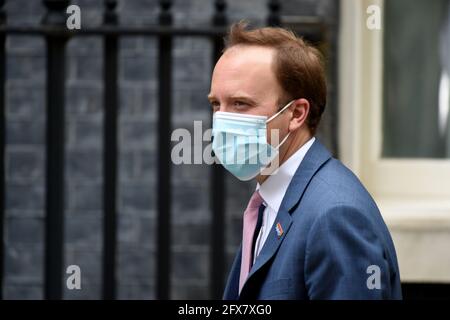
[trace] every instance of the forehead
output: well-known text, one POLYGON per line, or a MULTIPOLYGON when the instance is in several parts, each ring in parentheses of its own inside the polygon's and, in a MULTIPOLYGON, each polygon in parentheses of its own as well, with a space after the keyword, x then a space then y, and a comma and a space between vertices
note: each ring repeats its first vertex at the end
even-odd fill
POLYGON ((215 66, 212 78, 211 89, 213 94, 232 94, 236 91, 243 91, 247 94, 254 95, 273 95, 279 88, 273 68, 273 61, 275 54, 275 50, 271 48, 255 46, 246 46, 238 45, 227 49, 215 66))
POLYGON ((272 63, 275 52, 273 48, 266 47, 253 45, 236 45, 226 50, 218 62, 226 62, 234 66, 241 66, 249 64, 260 67, 265 66, 270 68, 272 63))

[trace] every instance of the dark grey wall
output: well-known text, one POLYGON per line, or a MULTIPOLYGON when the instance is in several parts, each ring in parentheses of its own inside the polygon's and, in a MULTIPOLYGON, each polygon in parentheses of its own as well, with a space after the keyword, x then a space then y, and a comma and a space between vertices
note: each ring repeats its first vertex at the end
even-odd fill
MULTIPOLYGON (((6 262, 4 294, 6 299, 43 299, 43 247, 45 132, 45 51, 43 39, 28 37, 9 37, 7 43, 7 150, 6 154, 7 178, 6 213, 6 262)), ((155 270, 156 176, 156 151, 155 147, 157 107, 156 44, 154 39, 137 37, 123 39, 120 44, 120 187, 118 201, 119 213, 118 297, 122 299, 151 299, 155 297, 155 270)), ((66 211, 65 265, 78 264, 82 271, 82 290, 65 290, 65 298, 99 299, 101 290, 101 257, 102 241, 101 232, 102 160, 102 81, 101 40, 93 37, 71 40, 67 49, 67 56, 66 211)), ((172 298, 208 298, 209 260, 209 224, 212 216, 209 210, 209 168, 205 165, 173 166, 173 193, 172 298)), ((211 47, 207 39, 175 39, 173 100, 174 104, 173 128, 184 127, 192 131, 194 119, 209 122, 209 107, 205 97, 208 92, 211 67, 211 47)), ((226 233, 228 260, 227 270, 240 239, 242 213, 254 187, 253 183, 241 183, 228 175, 227 180, 227 218, 226 233)), ((283 1, 285 15, 317 15, 322 17, 331 30, 330 65, 334 67, 338 2, 333 0, 293 0, 283 1)), ((176 25, 208 25, 213 11, 213 1, 201 0, 175 1, 173 8, 176 25)), ((122 24, 148 24, 157 22, 158 0, 128 0, 119 2, 118 10, 122 24)), ((44 11, 40 1, 10 0, 6 3, 9 24, 19 25, 39 23, 44 11)), ((243 1, 228 1, 228 13, 231 21, 247 18, 257 24, 262 24, 267 15, 266 1, 259 0, 243 1)), ((97 25, 101 22, 102 1, 71 1, 81 7, 82 26, 97 25)), ((335 105, 335 72, 330 68, 330 99, 321 134, 329 145, 334 123, 331 110, 335 105)))

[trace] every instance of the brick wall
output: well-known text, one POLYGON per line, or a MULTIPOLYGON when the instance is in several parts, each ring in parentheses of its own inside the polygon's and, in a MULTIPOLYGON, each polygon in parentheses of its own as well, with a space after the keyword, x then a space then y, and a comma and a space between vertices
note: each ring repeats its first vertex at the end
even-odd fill
MULTIPOLYGON (((43 262, 45 179, 45 43, 40 37, 8 37, 7 46, 7 81, 6 85, 7 125, 6 167, 7 174, 5 238, 6 250, 4 296, 8 299, 43 299, 43 262)), ((120 40, 120 140, 118 250, 118 297, 122 299, 155 299, 156 223, 156 163, 157 71, 156 42, 153 38, 131 37, 120 40)), ((66 154, 65 265, 78 264, 82 271, 82 290, 65 290, 64 295, 67 299, 97 299, 101 297, 102 203, 102 41, 94 36, 71 40, 67 45, 66 118, 66 154)), ((210 223, 209 200, 210 182, 206 177, 209 171, 206 165, 173 166, 172 260, 172 298, 208 298, 210 223)), ((205 97, 209 89, 211 66, 211 46, 207 40, 195 38, 177 38, 174 43, 173 129, 183 127, 193 131, 193 120, 202 120, 209 124, 209 107, 205 97)), ((254 187, 253 183, 242 183, 227 175, 227 216, 226 235, 228 259, 227 271, 240 240, 242 212, 254 187)), ((119 0, 118 11, 123 25, 139 25, 156 23, 159 10, 157 0, 119 0)), ((213 1, 201 0, 176 1, 172 9, 175 25, 208 25, 213 11, 213 1)), ((293 0, 284 2, 283 14, 319 15, 333 28, 336 23, 338 3, 332 0, 293 0)), ((40 1, 10 0, 5 3, 9 23, 17 25, 38 24, 45 11, 40 1)), ((267 15, 266 1, 259 0, 243 1, 228 1, 228 13, 231 21, 246 18, 257 24, 262 24, 267 15)), ((102 1, 80 0, 71 2, 80 6, 83 26, 100 24, 102 15, 102 1)), ((321 133, 327 142, 332 121, 326 119, 321 133)), ((330 62, 335 61, 335 33, 331 35, 330 62)), ((335 106, 335 87, 331 81, 329 106, 335 106)), ((334 79, 334 72, 331 67, 330 79, 334 79)))

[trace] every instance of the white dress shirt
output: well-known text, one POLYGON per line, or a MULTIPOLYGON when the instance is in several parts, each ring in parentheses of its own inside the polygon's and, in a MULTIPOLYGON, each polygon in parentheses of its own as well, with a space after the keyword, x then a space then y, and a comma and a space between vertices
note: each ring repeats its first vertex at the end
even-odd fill
POLYGON ((254 262, 262 249, 276 218, 279 209, 285 194, 294 175, 306 154, 316 139, 313 137, 307 142, 280 166, 276 172, 268 177, 260 186, 259 182, 256 187, 264 201, 263 203, 266 207, 263 214, 262 224, 256 241, 254 255, 254 262))

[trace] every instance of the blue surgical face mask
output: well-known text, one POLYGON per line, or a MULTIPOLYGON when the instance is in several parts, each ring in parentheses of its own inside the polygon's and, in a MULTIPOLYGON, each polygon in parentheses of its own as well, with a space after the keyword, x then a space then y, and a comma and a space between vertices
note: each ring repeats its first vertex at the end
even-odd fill
POLYGON ((278 150, 287 139, 290 133, 275 147, 269 144, 266 136, 268 123, 279 115, 296 100, 292 100, 278 112, 268 119, 264 116, 249 115, 237 113, 222 112, 216 111, 213 116, 213 123, 212 134, 214 137, 212 145, 212 149, 220 162, 227 170, 239 179, 243 181, 251 180, 258 175, 278 156, 278 150))

